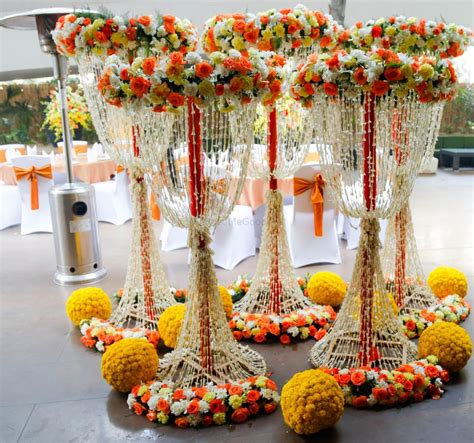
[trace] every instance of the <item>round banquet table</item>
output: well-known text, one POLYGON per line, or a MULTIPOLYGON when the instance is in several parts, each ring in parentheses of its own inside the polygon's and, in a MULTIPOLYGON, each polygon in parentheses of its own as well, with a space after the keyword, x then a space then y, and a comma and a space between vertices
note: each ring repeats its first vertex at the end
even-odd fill
MULTIPOLYGON (((72 166, 74 178, 78 179, 85 183, 95 183, 110 180, 110 176, 115 173, 116 167, 115 162, 109 159, 94 161, 96 162, 88 162, 86 158, 80 158, 73 160, 72 166)), ((4 164, 0 164, 0 180, 4 182, 7 185, 16 185, 17 183, 13 167, 11 164, 2 163, 4 164)), ((53 174, 65 172, 65 166, 63 162, 52 164, 53 174)))

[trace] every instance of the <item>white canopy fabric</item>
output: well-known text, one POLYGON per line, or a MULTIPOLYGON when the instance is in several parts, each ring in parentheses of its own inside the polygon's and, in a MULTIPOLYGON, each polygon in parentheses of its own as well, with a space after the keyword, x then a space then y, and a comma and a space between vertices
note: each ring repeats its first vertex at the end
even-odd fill
MULTIPOLYGON (((123 0, 82 1, 74 0, 0 0, 0 16, 46 7, 89 7, 93 9, 105 8, 117 14, 149 14, 157 11, 192 20, 200 31, 207 18, 220 13, 243 12, 257 12, 272 8, 291 7, 301 2, 310 8, 328 12, 328 0, 285 1, 277 0, 261 0, 257 2, 249 0, 180 0, 164 1, 136 0, 132 2, 123 0)), ((346 9, 346 26, 356 22, 391 15, 399 15, 414 16, 457 23, 473 28, 473 2, 469 0, 347 0, 346 9)), ((18 78, 32 76, 45 75, 45 69, 51 69, 51 61, 49 56, 41 52, 36 33, 29 31, 17 31, 0 28, 0 79, 15 78, 16 73, 18 78)))

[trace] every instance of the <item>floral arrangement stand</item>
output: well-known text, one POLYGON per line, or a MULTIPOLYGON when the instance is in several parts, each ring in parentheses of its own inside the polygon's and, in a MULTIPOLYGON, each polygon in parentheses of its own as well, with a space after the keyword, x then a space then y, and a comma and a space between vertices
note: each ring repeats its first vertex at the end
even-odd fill
MULTIPOLYGON (((118 326, 127 326, 135 322, 137 326, 156 329, 158 316, 165 308, 174 303, 164 269, 159 258, 150 217, 144 168, 140 161, 141 127, 155 128, 154 136, 159 137, 167 130, 166 120, 161 120, 148 109, 132 109, 128 106, 122 107, 111 106, 110 101, 102 94, 97 94, 97 88, 108 88, 103 77, 106 56, 116 54, 128 61, 155 53, 169 52, 169 47, 186 51, 194 48, 197 39, 195 31, 190 22, 168 17, 143 16, 124 20, 120 17, 91 19, 87 17, 70 14, 59 19, 53 36, 60 52, 76 59, 79 69, 79 74, 86 98, 99 139, 110 156, 120 165, 128 169, 131 182, 133 209, 131 250, 123 292, 120 302, 111 319, 118 326), (170 41, 179 42, 177 46, 170 41)), ((135 82, 135 90, 143 89, 143 84, 135 82)))
MULTIPOLYGON (((350 287, 337 318, 330 332, 314 346, 311 352, 311 360, 314 365, 341 368, 372 366, 388 369, 415 359, 416 348, 404 335, 390 305, 382 272, 379 250, 379 217, 389 218, 405 204, 425 155, 427 134, 432 130, 433 122, 432 117, 436 107, 433 94, 428 98, 421 88, 413 89, 413 83, 424 82, 421 73, 406 69, 404 65, 416 66, 413 60, 384 49, 370 53, 337 51, 330 55, 310 56, 307 63, 293 77, 291 92, 302 104, 315 110, 312 114, 317 130, 317 145, 327 185, 331 191, 341 212, 346 215, 361 218, 361 237, 350 287)), ((440 72, 449 71, 449 65, 431 60, 440 72)), ((450 80, 441 88, 431 90, 444 94, 446 90, 454 86, 450 80)), ((445 82, 446 78, 440 76, 440 81, 445 82)))

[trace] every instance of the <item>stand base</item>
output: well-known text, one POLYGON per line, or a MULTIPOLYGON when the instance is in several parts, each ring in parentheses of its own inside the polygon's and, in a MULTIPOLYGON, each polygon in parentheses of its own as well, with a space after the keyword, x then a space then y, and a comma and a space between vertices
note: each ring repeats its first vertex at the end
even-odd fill
POLYGON ((99 281, 106 277, 107 273, 106 268, 102 268, 89 273, 77 275, 63 274, 56 270, 53 280, 55 284, 62 286, 73 286, 77 285, 88 284, 99 281))

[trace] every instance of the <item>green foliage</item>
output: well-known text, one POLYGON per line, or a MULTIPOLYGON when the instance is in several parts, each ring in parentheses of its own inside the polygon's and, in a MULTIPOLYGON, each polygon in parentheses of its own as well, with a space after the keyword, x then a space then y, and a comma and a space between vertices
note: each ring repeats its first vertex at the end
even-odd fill
POLYGON ((447 102, 444 109, 442 123, 441 122, 440 134, 474 134, 474 85, 472 84, 461 85, 458 91, 457 95, 451 102, 447 102))

